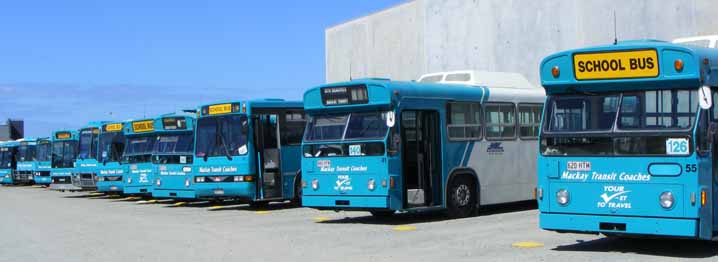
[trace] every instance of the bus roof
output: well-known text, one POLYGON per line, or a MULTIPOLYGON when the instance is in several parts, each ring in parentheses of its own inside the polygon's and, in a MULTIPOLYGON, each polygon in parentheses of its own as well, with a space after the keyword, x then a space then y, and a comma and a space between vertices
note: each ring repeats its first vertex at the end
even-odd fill
POLYGON ((20 144, 20 142, 16 141, 3 141, 5 142, 0 142, 0 147, 18 147, 20 144))
POLYGON ((718 86, 718 50, 654 40, 633 40, 619 42, 614 45, 604 45, 564 51, 553 54, 543 59, 540 65, 541 82, 547 93, 567 93, 573 91, 587 91, 594 92, 651 89, 690 88, 697 88, 705 82, 709 85, 718 86), (677 67, 680 62, 681 68, 677 67))
POLYGON ((283 99, 277 98, 262 98, 264 99, 240 100, 227 100, 217 101, 212 103, 204 104, 199 107, 200 108, 207 106, 214 105, 229 103, 238 103, 246 104, 250 107, 261 108, 291 108, 302 107, 302 101, 288 101, 283 99))
POLYGON ((366 78, 349 81, 327 84, 315 87, 308 90, 304 93, 304 106, 305 110, 321 110, 331 108, 381 107, 387 107, 391 105, 392 101, 398 97, 435 98, 463 101, 478 101, 483 102, 487 100, 489 95, 489 88, 482 86, 474 86, 459 84, 445 84, 393 81, 386 79, 366 78), (368 99, 365 103, 357 104, 326 106, 322 98, 321 91, 324 88, 338 87, 361 86, 367 86, 367 91, 368 99))

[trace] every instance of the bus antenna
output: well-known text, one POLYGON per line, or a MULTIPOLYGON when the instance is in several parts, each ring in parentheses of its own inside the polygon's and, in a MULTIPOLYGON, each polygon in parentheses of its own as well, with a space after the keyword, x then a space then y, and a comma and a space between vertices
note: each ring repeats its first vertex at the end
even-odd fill
POLYGON ((350 60, 349 63, 349 81, 350 81, 354 80, 352 78, 352 64, 350 60))
POLYGON ((614 45, 616 45, 618 41, 617 34, 617 23, 616 12, 614 9, 613 13, 614 23, 614 45))

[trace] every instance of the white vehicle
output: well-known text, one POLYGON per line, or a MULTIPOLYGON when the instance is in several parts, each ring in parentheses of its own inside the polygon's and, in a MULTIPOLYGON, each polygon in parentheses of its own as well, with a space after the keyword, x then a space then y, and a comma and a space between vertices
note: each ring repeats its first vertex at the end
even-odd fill
POLYGON ((700 36, 681 38, 674 39, 672 42, 675 43, 691 45, 702 47, 713 48, 718 48, 718 35, 707 35, 705 36, 700 36))

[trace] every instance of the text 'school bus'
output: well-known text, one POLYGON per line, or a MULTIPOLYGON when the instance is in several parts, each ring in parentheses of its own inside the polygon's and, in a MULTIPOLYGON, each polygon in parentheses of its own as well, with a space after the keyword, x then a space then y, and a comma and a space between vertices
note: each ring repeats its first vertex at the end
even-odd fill
POLYGON ((36 146, 36 151, 34 175, 34 183, 40 185, 45 185, 49 186, 51 183, 51 179, 50 175, 51 169, 52 144, 50 138, 45 137, 37 139, 36 146))
POLYGON ((109 193, 122 193, 124 186, 123 177, 127 174, 129 169, 128 165, 123 165, 121 161, 125 148, 126 142, 126 138, 123 132, 125 123, 121 122, 104 124, 100 129, 99 142, 99 161, 96 175, 98 179, 96 186, 98 192, 109 193))
POLYGON ((150 118, 128 122, 124 127, 124 133, 127 140, 122 158, 122 165, 129 165, 127 172, 124 176, 123 194, 132 194, 151 195, 153 183, 153 174, 152 155, 154 146, 160 135, 156 132, 155 125, 155 119, 150 118))
POLYGON ((541 228, 558 232, 601 233, 608 235, 642 235, 710 239, 716 234, 718 218, 716 207, 717 164, 716 129, 718 122, 718 108, 711 103, 718 97, 718 50, 646 40, 621 42, 617 44, 566 51, 548 56, 541 62, 540 73, 543 85, 548 95, 541 133, 537 191, 541 228))
POLYGON ((300 169, 300 143, 305 121, 301 102, 287 101, 279 99, 267 99, 263 100, 238 101, 201 106, 196 129, 195 159, 193 169, 192 187, 196 198, 205 198, 214 199, 233 198, 248 201, 254 206, 264 205, 270 201, 281 201, 289 199, 298 200, 300 184, 298 177, 300 169))
POLYGON ((463 81, 469 85, 404 82, 391 81, 387 79, 364 79, 320 86, 309 90, 304 94, 304 107, 309 118, 303 142, 302 172, 303 178, 303 205, 320 209, 341 210, 366 210, 377 216, 387 216, 398 210, 411 211, 434 209, 446 209, 451 217, 464 217, 472 214, 482 205, 520 201, 533 199, 534 177, 538 128, 544 93, 540 88, 532 87, 522 76, 515 74, 483 72, 483 76, 519 77, 511 86, 472 85, 479 82, 468 72, 447 76, 454 84, 463 81))
POLYGON ((79 190, 92 190, 96 189, 97 176, 100 157, 99 142, 100 130, 107 122, 102 121, 98 122, 91 122, 86 126, 79 130, 79 142, 78 153, 76 161, 75 168, 72 179, 72 184, 79 190))
POLYGON ((54 131, 51 140, 52 144, 51 159, 51 171, 50 173, 52 182, 51 183, 50 188, 54 190, 65 191, 73 191, 78 189, 72 183, 72 175, 74 171, 74 167, 77 156, 78 148, 78 132, 75 130, 65 130, 61 131, 54 131))
POLYGON ((156 198, 194 198, 194 194, 190 187, 194 148, 194 130, 196 118, 196 112, 192 113, 174 114, 164 115, 156 119, 155 124, 157 134, 164 134, 155 143, 153 150, 152 161, 154 165, 153 171, 155 182, 152 192, 152 196, 156 198))
POLYGON ((17 162, 15 171, 13 173, 13 184, 25 185, 34 184, 34 173, 37 165, 36 158, 36 151, 37 139, 33 138, 24 138, 22 139, 16 140, 19 144, 16 158, 17 162))
POLYGON ((19 142, 15 141, 8 141, 4 142, 0 142, 0 179, 1 177, 0 184, 13 184, 13 178, 12 174, 16 168, 17 162, 17 153, 19 142))

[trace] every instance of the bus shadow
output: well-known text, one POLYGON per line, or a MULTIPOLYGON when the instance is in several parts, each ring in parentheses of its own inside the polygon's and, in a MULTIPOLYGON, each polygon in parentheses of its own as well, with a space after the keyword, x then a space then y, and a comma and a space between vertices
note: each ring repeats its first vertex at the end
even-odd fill
MULTIPOLYGON (((384 225, 402 225, 418 223, 427 223, 453 220, 447 216, 445 212, 439 211, 421 211, 417 212, 398 213, 388 217, 375 217, 371 215, 326 220, 316 223, 327 224, 361 224, 384 225)), ((536 209, 537 205, 536 201, 525 201, 505 204, 485 206, 481 207, 478 215, 462 219, 469 219, 479 217, 488 216, 506 213, 525 211, 529 210, 536 209)))
POLYGON ((586 241, 579 241, 573 244, 558 246, 552 249, 553 251, 598 252, 618 252, 622 253, 660 256, 678 258, 708 258, 718 255, 718 243, 707 241, 680 239, 653 239, 631 238, 604 237, 598 239, 586 241))

